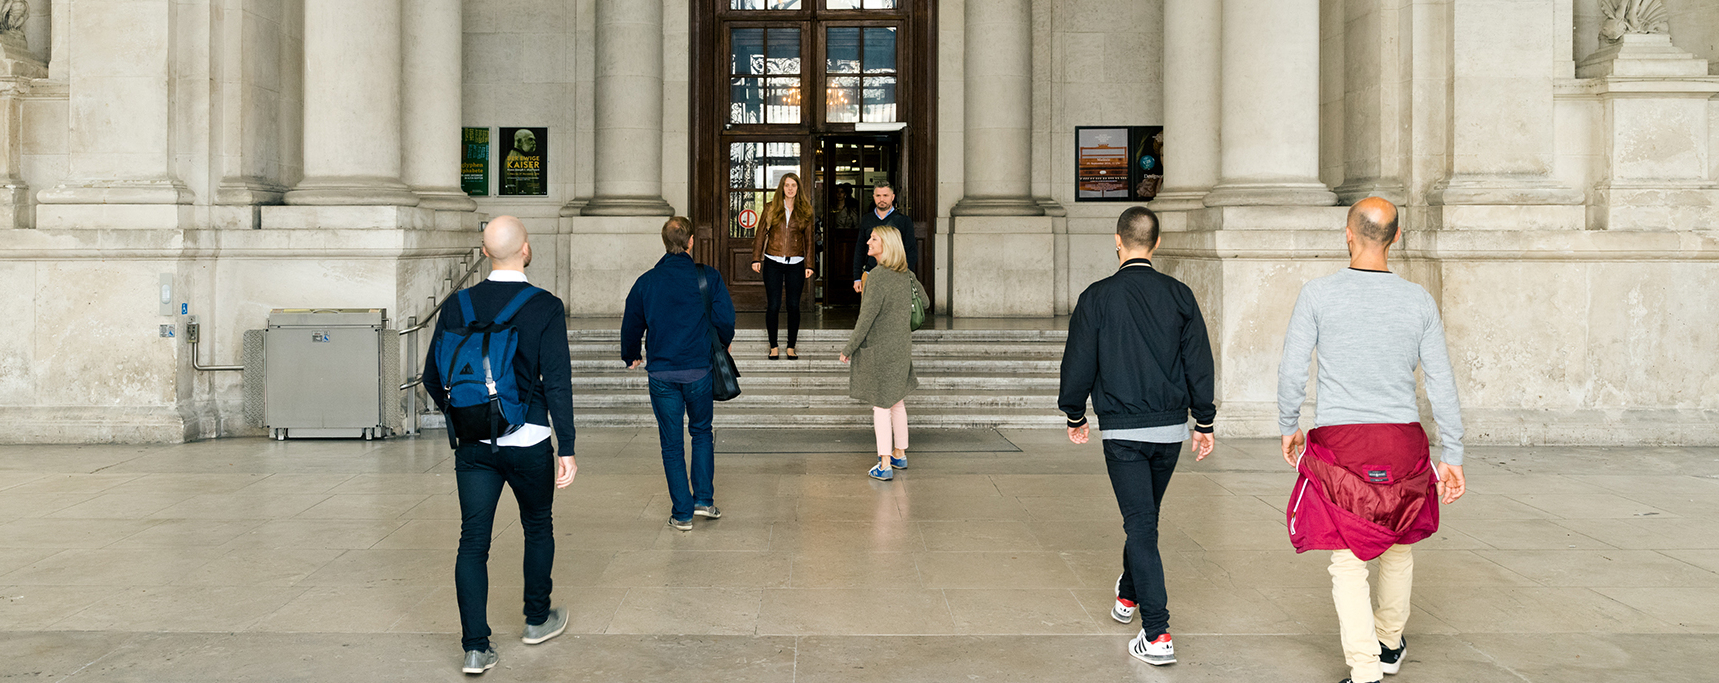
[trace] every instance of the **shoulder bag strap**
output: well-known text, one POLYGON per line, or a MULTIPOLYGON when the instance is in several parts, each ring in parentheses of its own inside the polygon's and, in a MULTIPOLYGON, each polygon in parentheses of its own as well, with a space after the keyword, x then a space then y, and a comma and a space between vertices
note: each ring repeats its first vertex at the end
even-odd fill
POLYGON ((713 346, 717 344, 717 339, 715 335, 715 328, 712 310, 712 295, 708 282, 707 267, 702 264, 695 264, 698 272, 698 280, 707 320, 710 322, 709 331, 713 346))

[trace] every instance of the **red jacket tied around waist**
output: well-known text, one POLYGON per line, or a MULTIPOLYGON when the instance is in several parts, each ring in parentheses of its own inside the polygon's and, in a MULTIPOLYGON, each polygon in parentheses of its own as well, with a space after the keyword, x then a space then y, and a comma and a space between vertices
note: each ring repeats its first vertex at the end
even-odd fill
POLYGON ((1412 544, 1430 536, 1438 530, 1437 478, 1432 466, 1427 436, 1420 424, 1341 424, 1314 429, 1307 434, 1306 448, 1297 465, 1299 475, 1286 513, 1290 537, 1296 551, 1349 549, 1361 560, 1372 560, 1395 544, 1412 544))

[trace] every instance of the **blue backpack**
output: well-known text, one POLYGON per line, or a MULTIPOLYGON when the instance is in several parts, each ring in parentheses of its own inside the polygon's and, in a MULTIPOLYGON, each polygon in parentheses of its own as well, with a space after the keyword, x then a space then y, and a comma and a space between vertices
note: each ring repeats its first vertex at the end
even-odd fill
POLYGON ((508 323, 533 296, 545 290, 529 286, 515 296, 490 322, 479 322, 474 314, 468 288, 456 294, 463 317, 462 326, 445 328, 437 341, 435 361, 446 386, 447 425, 451 448, 489 439, 493 451, 495 440, 525 422, 527 409, 526 387, 520 387, 512 366, 518 343, 518 331, 508 323))

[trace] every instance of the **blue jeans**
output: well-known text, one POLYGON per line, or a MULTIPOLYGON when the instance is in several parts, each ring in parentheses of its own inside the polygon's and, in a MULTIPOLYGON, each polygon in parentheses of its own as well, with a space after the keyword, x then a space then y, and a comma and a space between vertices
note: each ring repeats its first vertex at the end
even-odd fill
POLYGON ((1118 597, 1137 603, 1143 632, 1150 641, 1167 632, 1169 617, 1162 561, 1158 545, 1158 526, 1162 501, 1180 454, 1182 443, 1166 444, 1121 440, 1103 440, 1107 468, 1123 519, 1126 537, 1122 576, 1118 588, 1118 597))
POLYGON ((487 650, 491 633, 486 616, 488 584, 487 566, 496 507, 505 482, 516 498, 524 535, 523 572, 524 615, 528 624, 544 624, 550 611, 551 573, 555 550, 551 511, 555 488, 556 464, 551 441, 547 439, 529 447, 501 447, 492 453, 489 444, 465 445, 455 450, 455 470, 462 520, 455 570, 456 598, 461 616, 462 644, 465 650, 487 650))
POLYGON ((657 422, 666 478, 672 504, 671 517, 679 521, 691 520, 694 506, 707 506, 713 504, 714 443, 712 426, 713 404, 711 375, 689 383, 675 383, 651 379, 649 385, 652 408, 657 422), (683 424, 690 428, 692 444, 690 487, 683 438, 683 424))

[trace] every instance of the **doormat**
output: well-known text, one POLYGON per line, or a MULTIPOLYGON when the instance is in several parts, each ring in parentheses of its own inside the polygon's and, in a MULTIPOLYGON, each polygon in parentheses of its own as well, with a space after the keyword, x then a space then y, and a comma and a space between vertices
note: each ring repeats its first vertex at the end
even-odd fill
MULTIPOLYGON (((871 429, 819 429, 797 430, 762 429, 716 429, 715 434, 715 452, 732 454, 763 453, 836 453, 874 450, 876 443, 874 433, 871 429)), ((911 453, 1020 452, 1019 448, 992 428, 978 429, 913 429, 910 433, 911 453)))

